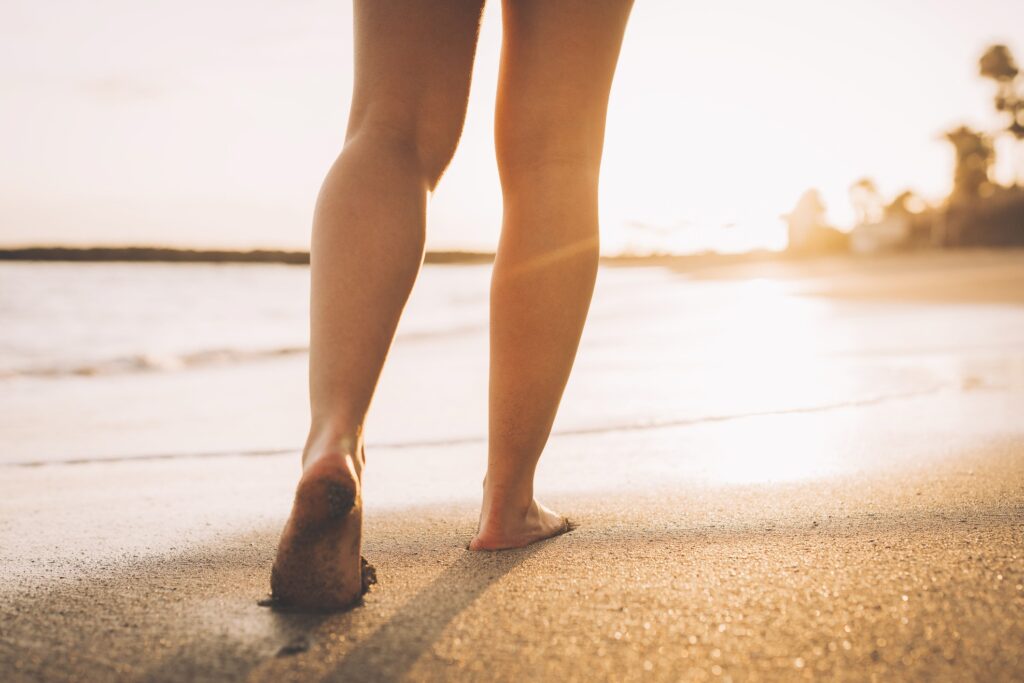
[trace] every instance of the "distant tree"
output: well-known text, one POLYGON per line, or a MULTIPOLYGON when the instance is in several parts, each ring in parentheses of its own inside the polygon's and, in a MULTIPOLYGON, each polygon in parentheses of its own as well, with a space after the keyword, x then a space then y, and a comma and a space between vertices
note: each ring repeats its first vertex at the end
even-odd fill
POLYGON ((981 132, 970 129, 966 125, 946 132, 944 138, 952 144, 956 154, 954 177, 954 185, 950 200, 955 201, 973 200, 990 194, 993 186, 988 176, 996 155, 990 137, 981 132))
POLYGON ((925 205, 923 200, 912 190, 905 190, 898 195, 888 204, 884 208, 884 214, 888 217, 905 217, 922 212, 925 205))
MULTIPOLYGON (((1024 141, 1024 79, 1009 48, 1004 45, 996 44, 991 46, 984 52, 979 61, 979 74, 992 80, 996 83, 996 93, 994 99, 995 109, 1006 117, 1007 122, 1004 129, 1017 142, 1019 151, 1021 141, 1024 141)), ((1018 150, 1018 165, 1020 153, 1018 150)))
POLYGON ((1019 71, 1011 52, 1007 46, 1000 44, 996 44, 989 47, 981 57, 979 61, 980 75, 1000 81, 1011 81, 1018 75, 1019 71))
POLYGON ((877 186, 871 178, 864 177, 852 184, 849 190, 850 200, 854 210, 856 219, 858 224, 866 224, 877 223, 883 216, 883 209, 884 203, 877 186))
POLYGON ((1024 84, 1018 67, 1008 46, 996 44, 988 48, 979 61, 979 74, 996 82, 997 88, 994 102, 996 110, 1008 115, 1009 121, 1006 130, 1019 140, 1024 138, 1024 88, 1024 84))

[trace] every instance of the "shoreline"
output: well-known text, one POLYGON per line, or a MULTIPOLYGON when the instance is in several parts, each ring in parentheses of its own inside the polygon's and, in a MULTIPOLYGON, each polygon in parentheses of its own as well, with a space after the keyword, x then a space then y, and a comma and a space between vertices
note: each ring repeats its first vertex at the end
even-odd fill
POLYGON ((4 516, 32 521, 5 529, 0 666, 12 681, 88 679, 105 680, 477 680, 481 661, 500 663, 495 680, 577 680, 581 660, 589 677, 627 681, 688 679, 715 667, 735 678, 789 679, 802 668, 830 678, 991 679, 1020 677, 1021 660, 1012 646, 1021 637, 1020 566, 1017 558, 1021 436, 1003 417, 1021 405, 1019 394, 970 393, 913 398, 897 413, 885 407, 859 407, 836 415, 784 415, 749 427, 781 436, 781 447, 800 449, 806 435, 858 425, 862 439, 836 441, 838 471, 809 470, 805 478, 735 482, 713 477, 744 437, 722 424, 644 438, 635 460, 588 468, 594 453, 613 452, 635 437, 598 435, 578 443, 556 438, 540 483, 543 497, 582 520, 574 532, 524 549, 493 553, 466 553, 464 545, 474 528, 480 465, 473 448, 427 450, 375 461, 363 547, 383 578, 358 609, 336 614, 275 613, 257 605, 268 591, 268 572, 291 491, 294 462, 285 457, 246 462, 246 476, 237 478, 238 460, 96 464, 84 469, 33 468, 15 471, 2 483, 4 516), (664 462, 671 443, 684 444, 688 455, 664 462), (409 483, 431 499, 409 498, 409 483), (568 481, 569 472, 585 473, 583 482, 568 481))
MULTIPOLYGON (((601 255, 601 265, 625 267, 663 267, 681 271, 778 264, 861 263, 882 263, 908 259, 956 259, 987 255, 991 256, 1024 253, 1023 248, 968 247, 960 248, 888 251, 871 254, 858 254, 846 252, 796 253, 785 251, 759 250, 737 253, 701 252, 686 254, 661 254, 637 255, 631 254, 601 255)), ((35 245, 31 246, 0 248, 0 262, 147 263, 215 263, 309 265, 309 251, 300 250, 255 249, 251 250, 197 249, 142 246, 106 246, 84 247, 35 245)), ((477 265, 494 263, 495 253, 486 251, 432 250, 425 253, 424 264, 459 265, 477 265)))
MULTIPOLYGON (((87 262, 154 263, 222 263, 257 264, 309 265, 309 251, 273 250, 258 249, 241 251, 226 250, 187 249, 137 246, 87 247, 30 246, 0 249, 0 261, 39 262, 66 262, 83 263, 87 262)), ((448 264, 481 264, 493 262, 494 254, 485 252, 454 251, 432 251, 425 254, 425 263, 448 264)))

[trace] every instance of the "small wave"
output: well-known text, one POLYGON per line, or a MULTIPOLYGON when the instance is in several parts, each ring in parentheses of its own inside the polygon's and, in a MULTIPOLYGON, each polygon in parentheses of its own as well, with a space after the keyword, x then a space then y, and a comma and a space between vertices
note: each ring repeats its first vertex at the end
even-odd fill
POLYGON ((165 372, 207 366, 223 365, 297 355, 308 352, 307 346, 244 350, 238 349, 216 349, 177 354, 141 354, 89 362, 43 367, 31 367, 0 371, 0 378, 29 377, 85 377, 152 372, 165 372))
MULTIPOLYGON (((44 366, 0 369, 0 380, 21 377, 52 378, 105 376, 123 374, 176 371, 207 366, 227 365, 303 354, 308 352, 308 345, 263 349, 211 349, 181 353, 146 353, 92 361, 82 361, 44 366)), ((487 328, 481 324, 468 324, 434 329, 412 330, 398 333, 396 341, 413 342, 425 341, 440 337, 479 333, 487 328)))

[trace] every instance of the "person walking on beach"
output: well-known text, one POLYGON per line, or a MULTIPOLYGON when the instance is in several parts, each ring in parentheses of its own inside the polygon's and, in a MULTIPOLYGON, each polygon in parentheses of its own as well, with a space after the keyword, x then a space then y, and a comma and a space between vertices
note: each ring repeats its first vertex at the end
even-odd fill
MULTIPOLYGON (((427 200, 455 152, 464 120, 483 0, 354 0, 355 82, 344 148, 325 179, 315 210, 311 250, 310 430, 302 458, 302 475, 271 573, 272 594, 278 603, 316 610, 343 608, 359 600, 364 590, 361 563, 363 425, 400 316, 423 260, 427 200)), ((503 222, 491 284, 488 460, 478 529, 469 550, 497 550, 521 547, 568 531, 570 522, 534 499, 533 478, 571 370, 589 306, 598 266, 598 181, 609 93, 632 0, 503 0, 503 38, 495 119, 495 142, 503 199, 503 222)))

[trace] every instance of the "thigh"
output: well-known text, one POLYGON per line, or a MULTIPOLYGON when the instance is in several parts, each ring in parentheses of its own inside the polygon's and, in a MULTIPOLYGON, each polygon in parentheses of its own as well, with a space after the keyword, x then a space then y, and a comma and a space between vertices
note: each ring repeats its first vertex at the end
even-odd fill
POLYGON ((349 126, 350 134, 365 124, 391 128, 404 134, 414 135, 421 142, 446 147, 457 141, 465 114, 483 0, 356 0, 354 6, 355 60, 355 80, 349 126))
POLYGON ((499 163, 504 167, 562 157, 599 163, 603 139, 608 97, 632 0, 503 0, 504 31, 495 128, 499 163))

